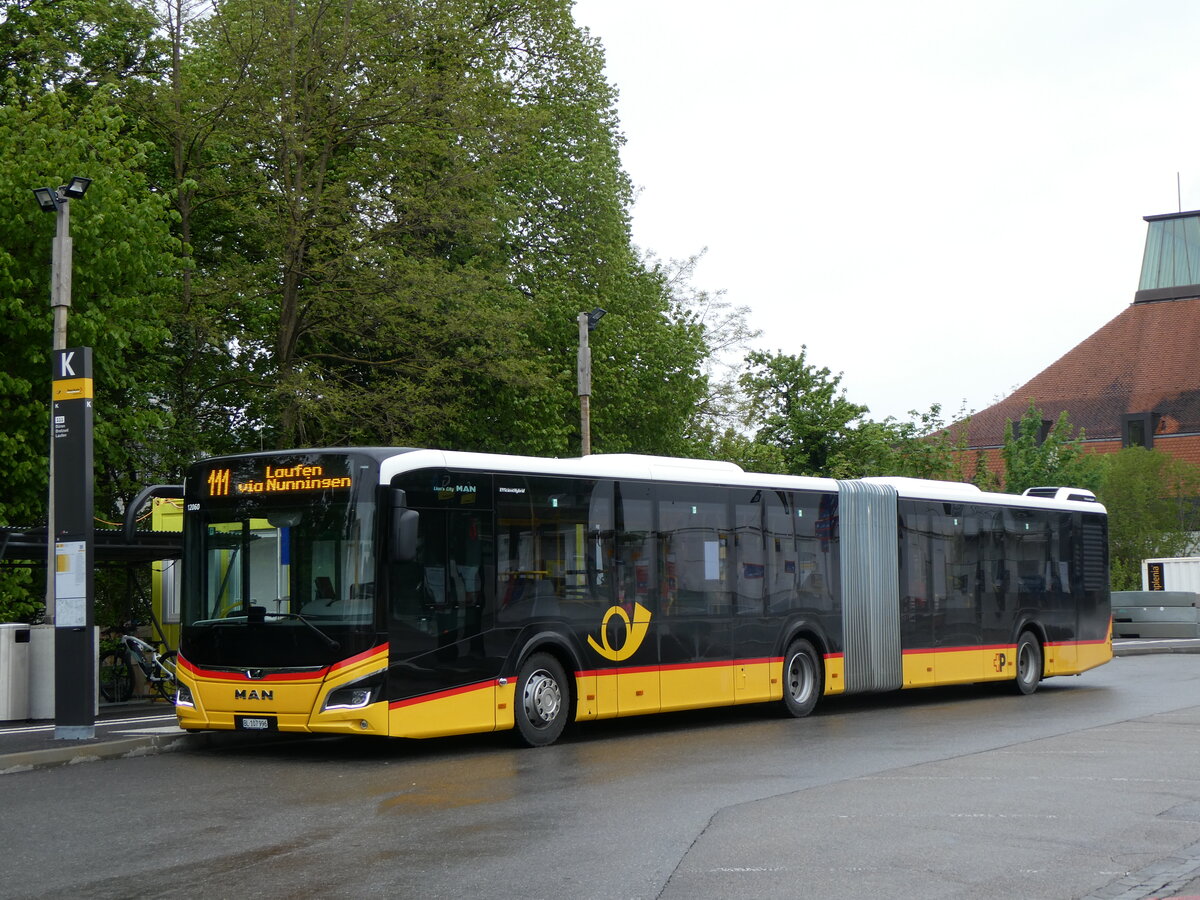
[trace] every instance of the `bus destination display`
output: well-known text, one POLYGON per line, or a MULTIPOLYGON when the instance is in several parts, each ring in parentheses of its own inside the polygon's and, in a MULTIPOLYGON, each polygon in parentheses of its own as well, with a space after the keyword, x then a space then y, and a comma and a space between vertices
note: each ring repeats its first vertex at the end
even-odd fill
POLYGON ((246 494, 270 494, 293 493, 326 490, 348 490, 352 485, 351 476, 344 474, 326 474, 325 467, 320 465, 298 465, 285 467, 267 464, 261 474, 257 473, 248 476, 228 468, 217 468, 210 471, 207 477, 208 497, 215 497, 246 494))

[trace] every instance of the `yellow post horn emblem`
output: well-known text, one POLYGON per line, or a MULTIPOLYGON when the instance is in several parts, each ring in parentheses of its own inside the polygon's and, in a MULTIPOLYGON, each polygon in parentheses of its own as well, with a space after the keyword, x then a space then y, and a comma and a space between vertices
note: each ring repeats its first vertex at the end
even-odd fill
POLYGON ((601 656, 612 661, 621 661, 630 657, 636 652, 645 638, 652 613, 639 603, 634 603, 633 621, 621 606, 612 606, 606 612, 602 621, 599 644, 593 637, 588 636, 588 644, 601 656), (622 619, 625 625, 627 637, 619 649, 613 649, 608 642, 607 627, 610 619, 615 615, 622 619))

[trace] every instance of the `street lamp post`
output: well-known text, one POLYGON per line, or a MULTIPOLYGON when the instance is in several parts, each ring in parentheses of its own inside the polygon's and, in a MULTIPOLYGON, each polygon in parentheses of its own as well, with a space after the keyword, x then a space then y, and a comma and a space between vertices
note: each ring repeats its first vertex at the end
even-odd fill
POLYGON ((591 454, 590 416, 591 374, 591 360, 590 347, 588 342, 589 334, 606 312, 604 309, 598 307, 589 312, 580 312, 577 318, 579 329, 579 346, 577 364, 578 395, 580 399, 581 421, 581 455, 586 456, 591 454))
POLYGON ((56 213, 57 229, 52 248, 51 304, 53 315, 53 374, 50 425, 46 619, 53 629, 54 714, 56 739, 86 740, 94 737, 96 686, 93 567, 94 563, 93 403, 92 348, 67 349, 67 320, 71 302, 72 246, 69 231, 69 200, 83 198, 92 180, 76 176, 56 190, 41 187, 33 191, 42 211, 56 213))
MULTIPOLYGON (((56 190, 47 187, 34 189, 33 193, 42 211, 56 213, 56 234, 52 244, 51 288, 50 301, 53 317, 52 351, 58 351, 66 349, 68 311, 71 305, 71 290, 73 249, 69 231, 69 200, 83 198, 91 183, 91 179, 76 176, 56 190)), ((54 524, 54 456, 52 439, 49 460, 48 561, 54 559, 56 538, 54 524)), ((53 567, 48 565, 45 605, 45 620, 53 625, 56 615, 56 605, 53 567)))
POLYGON ((54 317, 53 349, 60 350, 66 348, 67 316, 71 303, 72 245, 69 233, 69 200, 83 198, 92 180, 76 176, 55 191, 49 188, 34 188, 34 193, 42 211, 56 213, 56 234, 52 247, 52 266, 51 305, 54 317))

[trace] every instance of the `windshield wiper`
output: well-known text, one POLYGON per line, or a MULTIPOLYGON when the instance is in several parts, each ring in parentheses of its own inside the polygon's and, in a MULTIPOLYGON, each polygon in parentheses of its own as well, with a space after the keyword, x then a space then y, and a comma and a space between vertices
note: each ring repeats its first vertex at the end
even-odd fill
POLYGON ((299 621, 315 633, 333 650, 340 650, 340 643, 311 622, 308 618, 298 613, 284 612, 273 612, 268 614, 265 607, 257 606, 249 606, 247 618, 247 624, 252 624, 265 622, 266 617, 294 619, 299 621))

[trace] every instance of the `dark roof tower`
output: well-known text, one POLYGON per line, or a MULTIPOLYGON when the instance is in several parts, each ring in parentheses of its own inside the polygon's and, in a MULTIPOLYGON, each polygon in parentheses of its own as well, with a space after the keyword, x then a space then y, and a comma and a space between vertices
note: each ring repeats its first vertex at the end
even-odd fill
POLYGON ((1200 298, 1200 210, 1144 217, 1149 224, 1138 290, 1135 296, 1135 303, 1200 298))

